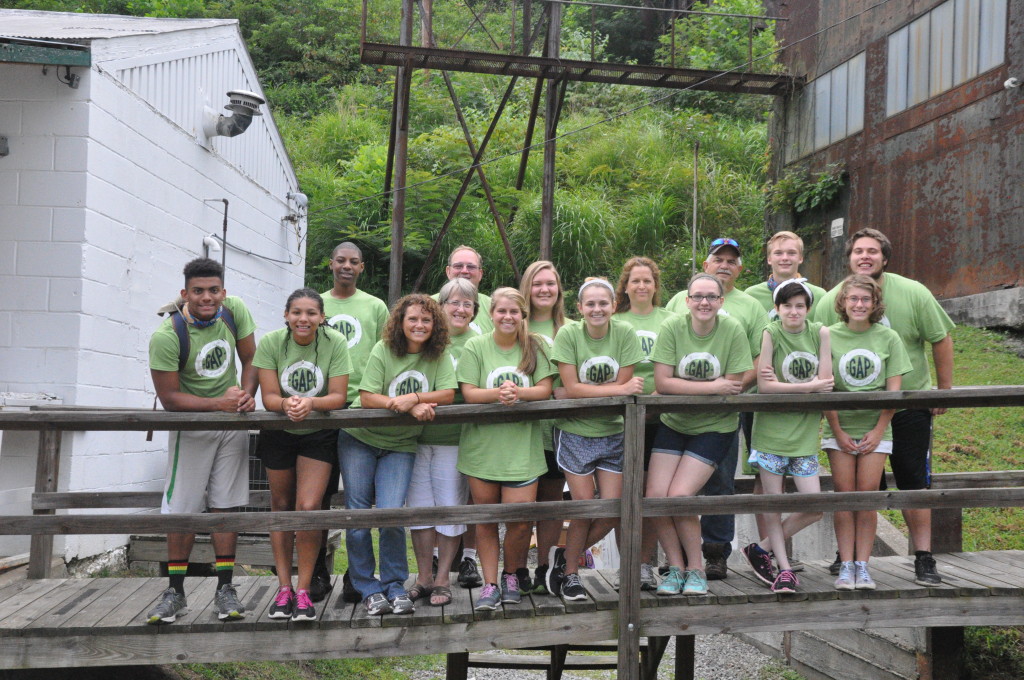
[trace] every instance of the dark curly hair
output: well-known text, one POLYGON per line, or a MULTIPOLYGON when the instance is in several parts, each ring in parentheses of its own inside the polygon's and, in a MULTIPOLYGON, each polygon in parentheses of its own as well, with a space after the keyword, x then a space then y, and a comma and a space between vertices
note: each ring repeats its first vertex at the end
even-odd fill
POLYGON ((449 344, 449 334, 448 323, 439 304, 427 295, 419 294, 410 294, 400 299, 392 309, 384 330, 382 339, 390 351, 397 357, 405 357, 408 353, 408 342, 403 329, 403 323, 406 312, 410 306, 418 305, 431 315, 433 323, 432 334, 420 353, 427 359, 432 360, 439 359, 449 344))
POLYGON ((190 280, 194 278, 220 278, 223 282, 224 274, 224 269, 220 263, 208 258, 198 258, 187 263, 183 269, 185 287, 187 288, 190 280))

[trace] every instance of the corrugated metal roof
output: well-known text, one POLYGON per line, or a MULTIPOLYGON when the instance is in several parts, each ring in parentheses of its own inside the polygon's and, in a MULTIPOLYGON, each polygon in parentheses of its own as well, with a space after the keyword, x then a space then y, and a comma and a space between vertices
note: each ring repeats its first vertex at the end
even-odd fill
POLYGON ((115 15, 51 12, 23 10, 0 9, 0 36, 63 40, 84 40, 148 34, 158 34, 236 24, 235 19, 184 19, 133 17, 115 15))

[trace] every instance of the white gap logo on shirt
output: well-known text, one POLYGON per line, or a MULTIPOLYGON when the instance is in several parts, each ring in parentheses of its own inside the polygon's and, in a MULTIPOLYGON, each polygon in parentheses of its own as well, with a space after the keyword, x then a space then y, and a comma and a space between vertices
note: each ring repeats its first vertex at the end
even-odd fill
POLYGON ((362 329, 359 320, 354 317, 347 314, 338 314, 331 318, 328 322, 330 326, 344 335, 348 340, 348 347, 350 349, 358 344, 362 337, 362 329))

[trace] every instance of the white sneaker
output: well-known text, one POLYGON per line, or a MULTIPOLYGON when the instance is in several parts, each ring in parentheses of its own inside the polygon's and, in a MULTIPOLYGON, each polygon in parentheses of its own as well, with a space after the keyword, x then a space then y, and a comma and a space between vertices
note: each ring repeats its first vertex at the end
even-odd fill
POLYGON ((839 573, 834 584, 836 590, 854 590, 855 586, 854 561, 845 561, 841 563, 839 573))

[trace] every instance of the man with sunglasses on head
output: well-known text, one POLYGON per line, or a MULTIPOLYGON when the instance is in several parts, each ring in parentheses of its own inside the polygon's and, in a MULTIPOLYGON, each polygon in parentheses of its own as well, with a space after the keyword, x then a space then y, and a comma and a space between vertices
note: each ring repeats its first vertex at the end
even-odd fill
MULTIPOLYGON (((755 367, 760 352, 761 335, 767 319, 763 308, 759 302, 736 287, 736 282, 742 270, 741 250, 737 241, 731 238, 725 237, 713 240, 703 266, 703 271, 716 277, 722 284, 725 294, 722 307, 718 314, 732 317, 741 323, 748 339, 755 367)), ((735 515, 701 515, 703 550, 706 566, 706 572, 708 580, 719 580, 727 577, 727 560, 732 550, 731 544, 735 535, 735 515)), ((717 468, 703 490, 705 496, 733 495, 735 486, 735 477, 738 453, 726 458, 717 468)), ((687 312, 686 302, 687 290, 674 295, 666 307, 670 311, 681 315, 687 312)), ((743 389, 747 390, 756 383, 756 370, 749 370, 743 375, 743 389)), ((734 447, 738 451, 738 430, 734 447)))
MULTIPOLYGON (((448 281, 458 277, 468 279, 481 291, 480 284, 483 276, 482 257, 475 249, 467 245, 459 245, 450 254, 445 271, 448 281)), ((482 292, 478 292, 478 311, 470 325, 472 329, 482 334, 488 333, 494 330, 490 315, 491 298, 482 292)), ((437 294, 431 296, 436 300, 437 294)))

